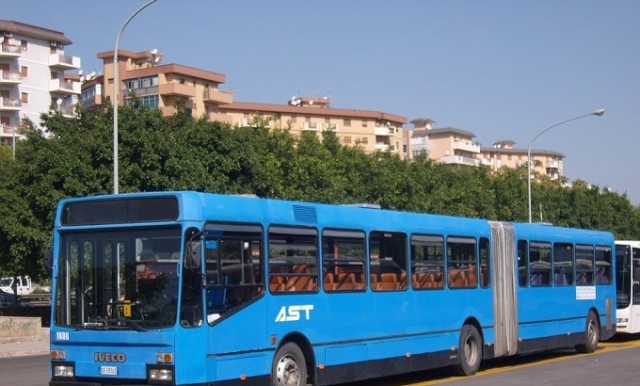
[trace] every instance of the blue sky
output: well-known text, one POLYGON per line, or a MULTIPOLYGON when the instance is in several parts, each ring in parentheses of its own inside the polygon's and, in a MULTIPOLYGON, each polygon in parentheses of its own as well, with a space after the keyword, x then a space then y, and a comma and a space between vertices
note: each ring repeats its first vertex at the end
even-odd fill
MULTIPOLYGON (((429 118, 436 121, 435 127, 453 127, 473 132, 482 146, 490 146, 498 140, 515 140, 517 148, 526 149, 537 134, 551 125, 602 108, 607 111, 603 117, 590 116, 554 128, 537 139, 532 148, 551 150, 565 154, 564 173, 571 180, 580 179, 627 196, 635 206, 640 204, 640 106, 640 1, 630 0, 521 0, 431 1, 423 0, 275 1, 241 0, 159 0, 139 13, 124 29, 119 48, 132 51, 158 49, 164 56, 164 63, 176 63, 226 75, 226 82, 220 89, 233 91, 235 102, 285 103, 293 96, 329 96, 333 107, 383 111, 412 119, 429 118)), ((66 48, 66 54, 81 57, 84 73, 102 70, 96 53, 114 49, 116 37, 123 24, 147 0, 0 0, 1 19, 15 20, 61 31, 74 43, 66 48)))

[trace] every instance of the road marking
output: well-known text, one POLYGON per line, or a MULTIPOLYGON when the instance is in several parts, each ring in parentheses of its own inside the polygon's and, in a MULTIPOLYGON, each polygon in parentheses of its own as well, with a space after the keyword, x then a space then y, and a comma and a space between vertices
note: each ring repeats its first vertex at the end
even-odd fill
POLYGON ((632 348, 640 346, 640 340, 616 342, 608 341, 599 343, 598 348, 595 353, 587 354, 579 354, 568 348, 566 352, 556 351, 552 351, 530 354, 520 357, 525 359, 534 355, 550 354, 557 355, 552 358, 535 360, 535 362, 529 363, 516 363, 512 365, 507 364, 500 367, 490 368, 480 371, 475 375, 471 377, 452 377, 435 380, 413 383, 402 384, 405 386, 428 386, 453 383, 456 382, 468 381, 473 378, 497 374, 517 369, 526 368, 552 363, 555 363, 582 357, 586 355, 598 355, 632 348))

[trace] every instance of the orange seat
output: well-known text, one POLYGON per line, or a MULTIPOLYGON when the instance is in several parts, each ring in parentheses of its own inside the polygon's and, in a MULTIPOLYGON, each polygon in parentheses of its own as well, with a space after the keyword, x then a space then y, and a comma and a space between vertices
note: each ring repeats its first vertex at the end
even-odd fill
POLYGON ((271 292, 280 292, 285 290, 285 281, 286 281, 284 276, 272 276, 270 280, 269 289, 270 287, 271 292))
POLYGON ((467 286, 471 287, 475 287, 477 283, 476 282, 476 272, 475 274, 476 269, 475 265, 473 265, 469 267, 469 269, 467 277, 467 286))
POLYGON ((331 291, 335 290, 334 274, 330 272, 329 272, 325 274, 323 282, 323 286, 325 291, 331 291))
POLYGON ((461 288, 466 286, 466 272, 462 270, 458 269, 453 269, 449 271, 449 282, 448 284, 450 288, 461 288))
POLYGON ((438 273, 434 273, 434 287, 437 288, 443 288, 444 286, 443 276, 442 272, 436 272, 438 273))
POLYGON ((406 272, 402 272, 400 276, 400 278, 398 286, 399 289, 405 289, 408 287, 407 280, 407 276, 406 272))
POLYGON ((337 278, 336 287, 337 288, 334 289, 343 291, 356 289, 355 288, 355 277, 354 273, 340 273, 337 278))
POLYGON ((399 288, 399 284, 397 280, 397 275, 394 273, 382 273, 380 278, 380 282, 378 284, 377 290, 396 290, 399 288))

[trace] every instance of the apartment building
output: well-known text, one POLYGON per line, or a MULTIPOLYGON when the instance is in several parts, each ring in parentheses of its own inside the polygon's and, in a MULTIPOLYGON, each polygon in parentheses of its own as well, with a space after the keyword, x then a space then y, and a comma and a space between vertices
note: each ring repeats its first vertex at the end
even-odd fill
MULTIPOLYGON (((528 149, 518 149, 514 148, 516 143, 510 140, 496 141, 492 147, 482 147, 480 153, 483 163, 490 166, 493 170, 497 170, 502 167, 508 167, 515 168, 527 165, 528 149)), ((539 149, 531 149, 531 154, 532 170, 542 175, 546 175, 552 179, 557 179, 563 176, 563 159, 566 157, 561 153, 549 150, 539 149)))
MULTIPOLYGON (((243 102, 234 102, 232 94, 219 88, 226 80, 225 75, 175 64, 161 64, 162 56, 155 52, 134 52, 118 50, 119 103, 123 104, 135 94, 145 105, 160 109, 166 117, 174 115, 176 98, 182 98, 189 113, 196 118, 206 116, 208 120, 219 121, 240 126, 255 125, 254 119, 259 118, 273 127, 288 129, 295 135, 305 131, 315 132, 319 137, 328 132, 334 132, 345 145, 358 145, 369 151, 383 150, 402 154, 402 127, 409 120, 397 115, 376 111, 330 108, 330 98, 293 97, 285 104, 274 104, 243 102)), ((80 100, 84 108, 90 108, 101 103, 103 97, 110 97, 113 101, 114 61, 114 51, 100 52, 97 57, 103 60, 104 75, 83 84, 80 100)))
MULTIPOLYGON (((515 142, 508 140, 498 141, 491 147, 483 147, 478 143, 474 141, 475 135, 471 132, 454 128, 432 128, 436 121, 426 118, 421 118, 410 121, 414 126, 414 130, 406 130, 403 136, 404 152, 405 158, 412 159, 419 154, 427 154, 430 158, 443 163, 464 166, 474 166, 485 165, 496 171, 503 167, 516 168, 526 164, 528 155, 528 149, 515 149, 515 142)), ((548 176, 553 179, 557 179, 563 175, 563 163, 564 155, 553 151, 538 149, 531 149, 532 170, 540 174, 548 176)))
POLYGON ((37 126, 40 122, 40 114, 49 111, 51 106, 72 117, 76 99, 81 90, 80 82, 69 79, 65 76, 66 70, 80 70, 81 62, 79 57, 66 55, 64 48, 73 43, 61 32, 9 20, 0 20, 0 109, 1 143, 13 145, 15 140, 24 137, 19 129, 24 118, 29 119, 37 126))

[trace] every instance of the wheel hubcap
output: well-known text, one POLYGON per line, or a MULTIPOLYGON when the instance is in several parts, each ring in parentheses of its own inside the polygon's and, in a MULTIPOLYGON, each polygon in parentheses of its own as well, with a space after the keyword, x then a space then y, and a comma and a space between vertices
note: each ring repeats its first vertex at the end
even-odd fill
POLYGON ((473 365, 474 365, 477 359, 477 344, 476 340, 472 337, 470 337, 466 340, 464 349, 465 351, 465 357, 468 365, 472 366, 473 365))
POLYGON ((300 370, 298 364, 291 356, 287 355, 282 357, 278 363, 276 371, 277 377, 277 385, 282 386, 298 386, 300 383, 300 370))
POLYGON ((593 320, 589 322, 588 333, 588 338, 591 343, 597 343, 598 335, 596 324, 593 320))

